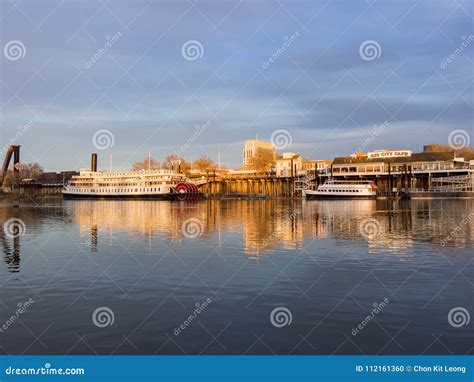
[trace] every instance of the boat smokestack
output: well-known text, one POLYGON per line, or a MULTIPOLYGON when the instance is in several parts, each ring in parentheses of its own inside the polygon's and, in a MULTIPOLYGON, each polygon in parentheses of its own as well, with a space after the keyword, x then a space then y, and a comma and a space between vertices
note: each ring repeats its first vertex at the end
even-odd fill
POLYGON ((93 153, 91 157, 91 171, 93 172, 97 172, 97 154, 95 153, 93 153))

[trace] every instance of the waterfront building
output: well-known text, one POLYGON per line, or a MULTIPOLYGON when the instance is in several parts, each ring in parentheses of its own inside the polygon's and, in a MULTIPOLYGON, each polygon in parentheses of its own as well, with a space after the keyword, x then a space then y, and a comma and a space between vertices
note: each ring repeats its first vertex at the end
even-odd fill
POLYGON ((254 140, 247 140, 244 142, 243 155, 243 166, 250 166, 252 163, 252 159, 258 156, 263 156, 261 157, 269 158, 270 161, 274 161, 276 157, 276 151, 274 146, 271 142, 267 142, 256 139, 254 140))
POLYGON ((474 174, 474 155, 469 155, 462 157, 453 150, 449 150, 438 152, 428 152, 414 153, 410 150, 373 150, 364 155, 341 157, 336 157, 332 164, 323 176, 338 179, 357 179, 372 180, 376 182, 380 190, 390 190, 394 188, 401 190, 407 189, 416 190, 426 190, 432 187, 434 182, 447 178, 465 183, 459 185, 460 191, 470 191, 462 189, 472 187, 472 178, 474 174))
POLYGON ((332 163, 332 161, 328 160, 305 160, 303 164, 303 169, 305 170, 307 174, 311 174, 318 173, 324 171, 326 171, 332 163))
POLYGON ((282 156, 278 157, 275 162, 275 172, 277 177, 285 177, 296 176, 305 174, 304 169, 304 164, 305 160, 299 155, 291 152, 287 152, 282 154, 282 156), (292 173, 292 169, 291 167, 293 163, 293 175, 292 173))
POLYGON ((409 150, 376 150, 368 152, 365 156, 336 157, 333 162, 332 171, 334 175, 354 174, 361 175, 375 175, 401 172, 406 169, 412 172, 430 172, 434 173, 439 172, 464 172, 472 166, 474 162, 472 159, 468 158, 457 157, 454 151, 413 153, 409 150))

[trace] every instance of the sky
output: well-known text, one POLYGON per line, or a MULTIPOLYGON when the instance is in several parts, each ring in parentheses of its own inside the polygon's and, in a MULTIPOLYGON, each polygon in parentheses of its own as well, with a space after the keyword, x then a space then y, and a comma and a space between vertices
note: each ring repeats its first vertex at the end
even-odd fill
POLYGON ((280 152, 295 152, 309 159, 327 159, 350 154, 358 149, 411 149, 419 152, 426 143, 448 143, 451 132, 460 130, 472 136, 473 106, 473 64, 474 58, 473 1, 313 1, 255 1, 45 0, 0 0, 0 116, 2 153, 9 143, 21 144, 22 162, 38 162, 48 171, 74 170, 89 166, 91 152, 98 152, 100 169, 129 169, 132 163, 151 155, 161 161, 165 155, 177 152, 189 161, 206 154, 227 167, 241 166, 243 141, 255 138, 275 142, 280 152))

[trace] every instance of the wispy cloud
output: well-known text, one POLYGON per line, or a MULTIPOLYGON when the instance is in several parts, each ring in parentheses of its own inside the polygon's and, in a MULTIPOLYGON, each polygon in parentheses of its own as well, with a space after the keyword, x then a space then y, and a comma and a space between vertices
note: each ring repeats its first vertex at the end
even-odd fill
POLYGON ((35 158, 49 170, 74 169, 89 156, 93 131, 103 128, 114 132, 114 164, 124 166, 150 149, 164 155, 181 147, 184 138, 192 135, 196 125, 212 120, 212 134, 204 134, 185 151, 190 157, 213 151, 221 144, 221 160, 231 167, 241 164, 241 141, 256 136, 267 140, 276 128, 290 131, 293 139, 292 149, 314 158, 327 158, 352 152, 373 125, 391 122, 374 144, 378 147, 398 146, 419 149, 428 139, 444 142, 452 128, 468 128, 472 117, 472 72, 473 50, 469 46, 442 70, 439 65, 471 31, 472 9, 458 2, 422 2, 372 3, 364 1, 343 3, 216 2, 109 2, 106 7, 100 1, 83 3, 50 1, 39 7, 32 1, 18 3, 2 2, 2 49, 10 41, 21 41, 26 53, 21 59, 13 61, 3 57, 0 75, 2 142, 7 142, 16 134, 16 128, 31 120, 35 123, 21 139, 26 158, 35 158), (381 47, 381 56, 369 61, 360 57, 359 48, 364 41, 376 41, 381 47), (182 46, 189 41, 198 41, 202 47, 198 60, 189 60, 182 56, 182 46), (299 36, 265 69, 261 66, 296 30, 299 36), (103 50, 105 43, 119 31, 121 36, 103 50), (101 57, 86 69, 84 65, 99 52, 101 57), (44 140, 50 151, 38 145, 38 139, 44 140))

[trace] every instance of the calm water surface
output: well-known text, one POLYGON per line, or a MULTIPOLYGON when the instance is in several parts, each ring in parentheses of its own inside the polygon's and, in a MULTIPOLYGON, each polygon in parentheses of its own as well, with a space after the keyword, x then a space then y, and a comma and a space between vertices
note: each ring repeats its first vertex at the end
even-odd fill
POLYGON ((462 322, 474 315, 473 278, 474 200, 392 202, 370 201, 307 201, 271 200, 267 201, 212 201, 190 202, 132 201, 69 201, 26 207, 16 211, 6 206, 0 208, 0 220, 3 224, 13 218, 24 223, 22 235, 16 237, 1 231, 3 263, 0 269, 0 352, 12 354, 368 354, 465 354, 473 352, 474 324, 458 326, 449 313, 455 307, 462 322), (28 304, 19 312, 18 303, 28 304))

